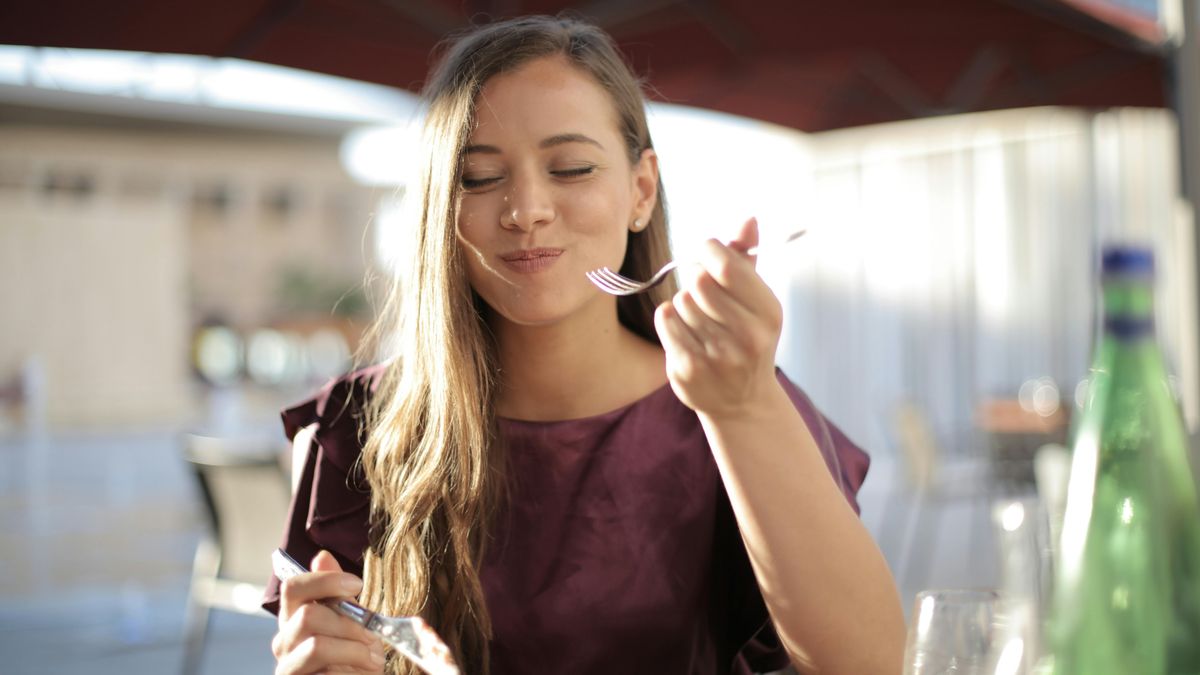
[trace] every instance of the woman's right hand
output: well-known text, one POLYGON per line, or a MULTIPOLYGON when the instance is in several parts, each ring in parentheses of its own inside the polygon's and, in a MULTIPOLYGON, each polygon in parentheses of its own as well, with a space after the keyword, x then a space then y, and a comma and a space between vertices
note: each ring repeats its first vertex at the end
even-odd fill
POLYGON ((384 648, 380 639, 352 620, 340 614, 318 601, 334 598, 354 599, 363 587, 361 579, 343 571, 330 553, 322 551, 312 560, 311 571, 282 582, 278 621, 279 629, 272 642, 272 650, 277 661, 275 675, 304 675, 327 672, 374 673, 383 672, 384 648))

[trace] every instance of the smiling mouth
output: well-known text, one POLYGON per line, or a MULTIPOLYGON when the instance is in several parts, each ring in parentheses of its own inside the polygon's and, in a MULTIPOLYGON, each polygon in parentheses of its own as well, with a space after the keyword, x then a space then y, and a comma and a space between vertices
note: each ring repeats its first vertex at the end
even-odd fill
POLYGON ((519 272, 536 272, 547 268, 554 263, 563 252, 563 249, 549 248, 538 248, 521 250, 503 254, 500 257, 509 267, 519 272))

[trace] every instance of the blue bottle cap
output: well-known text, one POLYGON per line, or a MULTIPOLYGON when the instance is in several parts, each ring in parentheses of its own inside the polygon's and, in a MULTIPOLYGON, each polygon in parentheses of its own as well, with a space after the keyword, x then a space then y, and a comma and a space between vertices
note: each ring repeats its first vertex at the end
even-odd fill
POLYGON ((1154 272, 1154 258, 1152 249, 1146 245, 1126 244, 1104 246, 1102 254, 1101 274, 1105 276, 1152 276, 1154 272))

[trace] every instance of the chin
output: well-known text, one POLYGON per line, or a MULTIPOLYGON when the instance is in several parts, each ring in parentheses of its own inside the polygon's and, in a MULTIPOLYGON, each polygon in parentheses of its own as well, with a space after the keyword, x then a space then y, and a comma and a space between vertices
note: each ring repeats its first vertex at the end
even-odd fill
POLYGON ((563 302, 561 297, 507 297, 495 302, 484 299, 490 309, 494 319, 501 320, 515 325, 533 327, 551 325, 564 319, 570 314, 563 302))
POLYGON ((521 310, 496 312, 498 318, 515 325, 525 327, 541 327, 553 325, 565 319, 565 314, 546 311, 532 311, 528 308, 522 308, 521 310))
POLYGON ((594 299, 590 292, 580 296, 579 289, 559 286, 532 289, 517 289, 513 292, 500 292, 484 298, 492 314, 493 319, 524 327, 544 327, 575 319, 589 321, 609 310, 597 305, 594 300, 603 298, 598 293, 594 299))

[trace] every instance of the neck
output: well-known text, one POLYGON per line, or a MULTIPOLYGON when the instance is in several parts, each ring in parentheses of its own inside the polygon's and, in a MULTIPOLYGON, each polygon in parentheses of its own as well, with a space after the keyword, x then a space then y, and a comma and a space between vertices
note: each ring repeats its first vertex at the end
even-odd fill
POLYGON ((636 335, 619 324, 614 310, 609 321, 564 321, 544 326, 521 326, 499 319, 492 321, 499 348, 500 386, 497 409, 501 416, 516 419, 538 421, 578 419, 611 411, 633 402, 666 384, 665 367, 661 347, 636 335))

